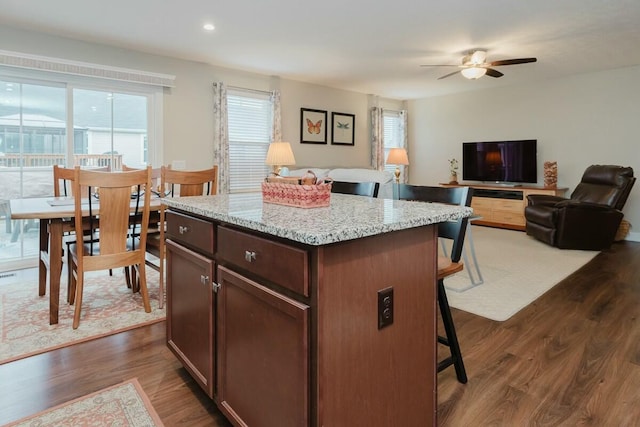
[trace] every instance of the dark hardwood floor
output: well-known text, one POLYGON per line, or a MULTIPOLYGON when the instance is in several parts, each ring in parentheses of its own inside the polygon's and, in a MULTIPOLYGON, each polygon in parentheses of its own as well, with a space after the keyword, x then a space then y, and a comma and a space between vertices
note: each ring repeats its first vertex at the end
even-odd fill
MULTIPOLYGON (((438 375, 438 417, 440 426, 640 426, 640 243, 623 242, 615 244, 515 316, 504 322, 496 322, 454 309, 453 313, 469 378, 466 385, 457 383, 453 367, 438 375)), ((138 379, 166 426, 230 426, 165 346, 165 326, 163 322, 6 364, 0 366, 0 425, 134 377, 138 379)))

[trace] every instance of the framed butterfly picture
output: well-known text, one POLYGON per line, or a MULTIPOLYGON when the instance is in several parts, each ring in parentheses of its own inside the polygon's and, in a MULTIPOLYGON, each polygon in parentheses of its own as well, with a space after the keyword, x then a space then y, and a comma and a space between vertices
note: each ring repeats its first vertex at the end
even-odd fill
POLYGON ((313 109, 301 108, 301 123, 300 127, 301 133, 301 143, 322 144, 327 144, 327 111, 323 110, 317 110, 313 109))
POLYGON ((355 115, 352 114, 332 112, 332 138, 331 145, 349 145, 353 146, 355 141, 354 139, 355 133, 355 115))

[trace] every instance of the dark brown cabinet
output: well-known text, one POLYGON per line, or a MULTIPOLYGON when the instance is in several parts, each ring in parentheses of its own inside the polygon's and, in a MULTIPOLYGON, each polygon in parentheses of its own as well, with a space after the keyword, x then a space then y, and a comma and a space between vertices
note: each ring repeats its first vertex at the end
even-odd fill
POLYGON ((168 217, 167 266, 168 345, 234 425, 255 427, 390 426, 422 427, 436 424, 436 287, 436 227, 432 225, 396 231, 323 245, 306 245, 242 227, 173 211, 168 217), (378 329, 378 291, 393 287, 393 325, 378 329))
POLYGON ((210 397, 214 398, 214 361, 215 339, 214 317, 215 299, 213 288, 214 270, 214 261, 167 239, 166 243, 167 255, 167 340, 168 346, 194 378, 210 397))
POLYGON ((217 355, 218 372, 217 381, 217 399, 219 407, 228 418, 238 425, 296 427, 309 425, 309 391, 308 306, 281 295, 225 267, 218 267, 218 280, 220 287, 218 294, 217 339, 218 346, 217 355))

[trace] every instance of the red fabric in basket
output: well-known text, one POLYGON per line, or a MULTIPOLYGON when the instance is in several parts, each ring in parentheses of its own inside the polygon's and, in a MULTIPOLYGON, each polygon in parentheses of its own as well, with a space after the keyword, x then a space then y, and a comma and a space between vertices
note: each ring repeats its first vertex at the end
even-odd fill
POLYGON ((325 183, 314 185, 302 185, 268 182, 263 182, 262 186, 263 202, 278 204, 289 206, 305 208, 324 207, 329 206, 330 202, 331 188, 331 183, 325 183))

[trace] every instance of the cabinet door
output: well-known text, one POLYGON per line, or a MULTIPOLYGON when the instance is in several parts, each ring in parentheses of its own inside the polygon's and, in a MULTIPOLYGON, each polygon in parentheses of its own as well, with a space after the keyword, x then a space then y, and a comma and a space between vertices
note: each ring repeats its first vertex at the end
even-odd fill
POLYGON ((214 398, 214 295, 212 283, 214 279, 214 262, 186 248, 167 239, 166 243, 167 255, 167 341, 168 346, 194 378, 210 397, 214 398))
POLYGON ((309 425, 309 358, 308 317, 309 307, 279 294, 220 265, 217 272, 219 287, 217 304, 218 370, 217 403, 222 412, 237 425, 247 425, 253 427, 300 427, 309 425))

